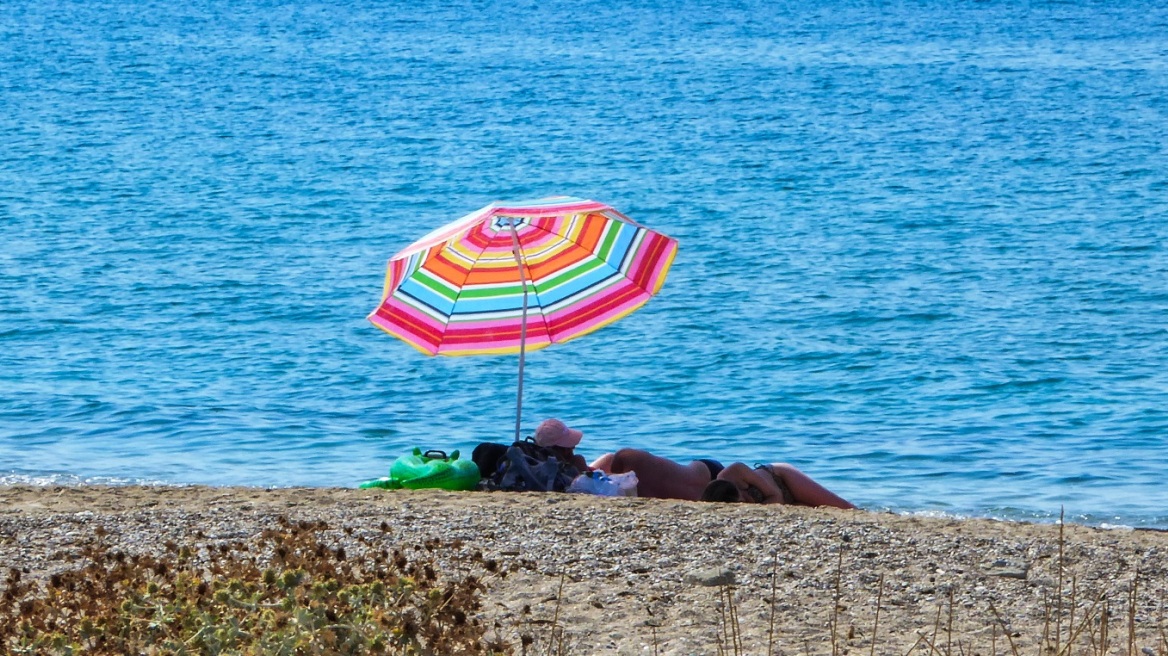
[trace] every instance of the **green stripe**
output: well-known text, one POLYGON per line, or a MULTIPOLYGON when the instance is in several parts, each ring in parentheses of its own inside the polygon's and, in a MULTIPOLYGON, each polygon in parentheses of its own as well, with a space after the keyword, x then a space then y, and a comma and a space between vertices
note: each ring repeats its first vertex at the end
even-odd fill
POLYGON ((523 287, 518 283, 501 287, 484 288, 480 287, 468 287, 463 289, 461 296, 464 299, 483 299, 495 297, 513 296, 522 295, 523 291, 523 287))
POLYGON ((607 262, 611 251, 621 228, 623 228, 623 224, 618 225, 616 222, 609 223, 610 229, 606 230, 605 235, 601 243, 597 254, 600 259, 607 262))
POLYGON ((453 301, 457 298, 457 292, 422 268, 414 277, 414 281, 439 294, 448 300, 453 301))
POLYGON ((536 292, 541 293, 573 279, 579 276, 589 273, 602 266, 609 266, 601 260, 591 259, 571 270, 566 270, 556 275, 543 280, 536 286, 536 292))

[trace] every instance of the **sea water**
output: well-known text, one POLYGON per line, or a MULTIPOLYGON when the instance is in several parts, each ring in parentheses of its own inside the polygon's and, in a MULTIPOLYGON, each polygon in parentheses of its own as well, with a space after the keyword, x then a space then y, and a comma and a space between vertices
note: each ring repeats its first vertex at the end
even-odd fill
POLYGON ((0 481, 51 484, 130 483, 346 487, 387 473, 391 460, 416 445, 450 451, 513 438, 518 368, 517 357, 428 358, 363 319, 378 304, 387 257, 432 229, 494 200, 565 194, 602 200, 681 243, 666 285, 644 308, 602 331, 527 356, 522 432, 553 415, 585 431, 585 457, 630 445, 671 457, 792 463, 869 510, 1046 521, 1168 528, 1168 127, 1168 11, 1162 3, 719 0, 279 3, 267 1, 17 0, 0 4, 0 481))

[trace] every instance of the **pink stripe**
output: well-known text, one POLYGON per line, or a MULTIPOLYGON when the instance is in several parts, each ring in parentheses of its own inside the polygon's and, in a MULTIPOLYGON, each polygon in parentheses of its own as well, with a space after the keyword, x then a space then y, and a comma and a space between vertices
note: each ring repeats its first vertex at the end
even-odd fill
MULTIPOLYGON (((459 343, 444 343, 439 346, 437 353, 443 355, 454 355, 491 349, 509 349, 518 352, 520 341, 517 337, 513 339, 492 341, 488 343, 481 342, 459 343)), ((551 342, 546 334, 536 336, 528 335, 525 346, 525 350, 530 351, 548 346, 551 342)))
POLYGON ((554 341, 562 341, 599 325, 603 325, 633 307, 643 304, 650 294, 628 280, 623 280, 605 290, 603 297, 592 298, 551 314, 547 318, 552 331, 554 341))
POLYGON ((637 295, 634 300, 610 309, 588 321, 572 325, 570 330, 564 330, 554 335, 554 341, 563 342, 581 334, 589 332, 594 329, 605 326, 622 316, 646 303, 651 296, 647 294, 637 295))
MULTIPOLYGON (((499 339, 505 341, 512 338, 518 340, 522 325, 521 319, 517 317, 512 319, 502 320, 478 321, 462 323, 452 323, 447 326, 446 338, 452 341, 465 342, 472 338, 482 342, 484 337, 493 334, 497 334, 499 339)), ((529 338, 534 335, 547 334, 547 329, 543 315, 539 313, 537 308, 531 308, 527 320, 527 333, 529 338)))
POLYGON ((421 347, 428 352, 434 354, 437 352, 424 347, 418 340, 416 335, 402 329, 399 325, 376 314, 368 316, 369 321, 388 333, 394 336, 418 347, 421 347))
POLYGON ((645 288, 648 292, 652 293, 666 264, 671 261, 677 248, 676 241, 656 233, 650 233, 642 243, 642 248, 638 251, 626 277, 633 279, 641 279, 644 275, 646 265, 651 265, 648 277, 649 285, 645 288), (646 261, 654 250, 653 245, 660 245, 661 239, 667 242, 658 256, 654 257, 651 261, 646 261))

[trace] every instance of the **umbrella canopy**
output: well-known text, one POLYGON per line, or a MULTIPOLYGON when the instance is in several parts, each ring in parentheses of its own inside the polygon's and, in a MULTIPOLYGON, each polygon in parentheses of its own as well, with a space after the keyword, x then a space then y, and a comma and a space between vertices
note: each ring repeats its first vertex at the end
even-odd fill
POLYGON ((368 317, 373 324, 429 355, 462 355, 520 352, 519 404, 521 413, 523 353, 573 339, 609 324, 636 310, 661 288, 677 250, 676 240, 644 227, 608 205, 595 201, 562 196, 529 201, 492 203, 422 237, 390 259, 381 303, 368 317))

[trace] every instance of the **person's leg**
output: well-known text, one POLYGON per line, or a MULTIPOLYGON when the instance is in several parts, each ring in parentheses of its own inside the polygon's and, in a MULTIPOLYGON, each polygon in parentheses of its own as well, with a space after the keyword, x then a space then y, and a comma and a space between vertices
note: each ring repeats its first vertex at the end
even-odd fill
POLYGON ((798 504, 810 506, 829 506, 847 509, 855 508, 855 506, 827 489, 793 466, 787 463, 774 463, 769 466, 772 470, 785 484, 798 504))
POLYGON ((638 478, 637 495, 643 497, 692 500, 699 500, 704 488, 711 480, 710 472, 705 464, 696 461, 685 465, 638 449, 622 449, 617 451, 607 463, 607 473, 617 474, 632 471, 638 478))

